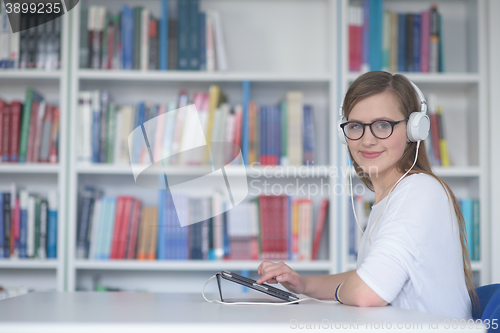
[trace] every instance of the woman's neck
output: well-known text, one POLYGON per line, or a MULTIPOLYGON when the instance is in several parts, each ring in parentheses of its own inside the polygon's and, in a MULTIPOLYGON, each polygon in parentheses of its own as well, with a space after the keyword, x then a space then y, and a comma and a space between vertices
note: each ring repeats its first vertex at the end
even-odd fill
POLYGON ((375 204, 376 204, 383 200, 389 193, 389 192, 394 185, 404 174, 398 170, 395 165, 392 169, 388 170, 383 174, 378 174, 377 177, 371 177, 371 181, 373 185, 375 194, 375 204))

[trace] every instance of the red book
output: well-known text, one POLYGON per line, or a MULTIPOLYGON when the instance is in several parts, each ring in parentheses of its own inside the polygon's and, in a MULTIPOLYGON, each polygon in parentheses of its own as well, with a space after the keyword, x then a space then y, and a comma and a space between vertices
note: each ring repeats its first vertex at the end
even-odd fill
POLYGON ((37 125, 38 111, 40 104, 38 101, 33 101, 32 106, 32 111, 30 121, 28 144, 27 156, 26 161, 29 162, 34 162, 33 159, 34 144, 35 142, 37 125))
POLYGON ((349 25, 349 71, 361 71, 362 53, 362 26, 349 25))
POLYGON ((360 71, 362 63, 362 48, 363 40, 362 42, 363 28, 363 13, 361 7, 354 6, 350 8, 350 12, 349 31, 348 29, 349 37, 349 71, 360 71))
POLYGON ((292 260, 298 260, 299 258, 299 223, 299 211, 298 213, 300 203, 298 199, 293 199, 292 204, 292 216, 291 220, 292 236, 291 242, 292 242, 291 246, 292 254, 292 260))
POLYGON ((103 69, 112 69, 113 54, 114 48, 115 30, 115 26, 114 24, 110 24, 109 26, 108 24, 108 33, 107 31, 108 37, 107 35, 108 41, 108 45, 107 47, 108 51, 108 55, 107 59, 103 59, 103 69))
POLYGON ((53 110, 53 121, 51 131, 50 139, 49 158, 50 163, 55 164, 58 162, 58 144, 59 122, 59 109, 60 108, 56 107, 53 110))
POLYGON ((235 127, 233 143, 238 147, 234 147, 233 154, 232 153, 231 159, 237 158, 239 151, 240 148, 241 150, 242 131, 242 127, 243 113, 241 109, 239 109, 239 111, 235 113, 235 123, 234 125, 235 127))
POLYGON ((441 160, 440 156, 439 137, 440 139, 439 128, 438 117, 436 113, 430 113, 429 117, 430 119, 430 125, 432 148, 434 156, 434 159, 437 165, 441 165, 440 160, 441 160))
POLYGON ((133 199, 132 209, 133 213, 132 212, 131 226, 130 230, 131 230, 129 237, 127 250, 127 254, 126 259, 136 259, 136 253, 137 241, 139 229, 139 224, 141 216, 141 204, 140 200, 133 199))
POLYGON ((290 227, 289 224, 289 215, 290 213, 289 200, 288 196, 284 195, 285 196, 281 196, 282 206, 281 212, 282 217, 281 222, 282 220, 282 228, 281 237, 282 241, 281 246, 281 253, 282 260, 286 260, 289 259, 288 247, 289 237, 288 239, 289 232, 288 232, 290 227))
POLYGON ((2 161, 7 162, 9 161, 9 153, 10 141, 11 141, 10 137, 12 133, 11 128, 10 130, 11 109, 11 105, 7 103, 4 104, 3 121, 3 130, 2 151, 2 155, 1 157, 2 161))
POLYGON ((264 195, 259 196, 260 216, 260 220, 261 226, 260 226, 262 249, 262 254, 263 260, 269 260, 269 250, 270 252, 269 245, 270 237, 268 225, 269 225, 269 216, 268 218, 269 210, 269 206, 268 201, 269 197, 264 195))
POLYGON ((10 145, 10 149, 9 153, 10 155, 9 160, 12 162, 18 162, 19 145, 20 133, 21 120, 22 108, 22 104, 18 101, 13 101, 11 105, 11 126, 10 145))
POLYGON ((329 202, 328 199, 324 198, 322 202, 319 211, 316 223, 316 228, 315 230, 313 242, 312 257, 313 260, 317 260, 318 256, 319 248, 325 223, 327 219, 327 214, 329 202))
POLYGON ((428 10, 421 13, 421 36, 420 43, 421 41, 420 50, 421 54, 420 55, 420 66, 421 72, 429 72, 429 68, 430 46, 430 11, 428 10))
POLYGON ((123 218, 124 204, 125 198, 122 196, 118 196, 117 201, 115 216, 113 234, 111 250, 110 255, 110 259, 119 259, 118 254, 119 242, 119 238, 121 230, 123 223, 123 218))
POLYGON ((0 162, 3 152, 3 133, 2 135, 3 129, 3 121, 4 107, 5 103, 4 101, 0 99, 0 162))
POLYGON ((36 132, 33 144, 32 159, 33 162, 39 162, 39 156, 40 146, 42 138, 42 131, 43 123, 45 116, 46 113, 49 108, 49 104, 48 106, 45 102, 39 104, 38 113, 35 124, 36 128, 35 132, 36 132))
POLYGON ((11 234, 10 253, 18 253, 19 251, 20 226, 20 214, 19 199, 17 196, 15 200, 15 205, 14 209, 11 210, 11 234))
POLYGON ((125 259, 126 246, 129 227, 130 222, 133 199, 132 197, 124 197, 124 203, 122 219, 121 229, 118 236, 119 237, 118 241, 117 258, 120 259, 125 259))

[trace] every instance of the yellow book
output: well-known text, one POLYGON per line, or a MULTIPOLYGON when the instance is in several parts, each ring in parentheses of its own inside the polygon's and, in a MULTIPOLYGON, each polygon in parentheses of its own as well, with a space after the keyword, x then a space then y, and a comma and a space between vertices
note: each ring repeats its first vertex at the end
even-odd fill
POLYGON ((148 222, 149 216, 148 218, 149 211, 147 207, 143 207, 142 210, 141 218, 140 223, 140 229, 138 242, 137 249, 137 254, 136 258, 139 260, 146 260, 147 243, 149 239, 149 231, 148 222))
POLYGON ((149 230, 148 234, 149 238, 147 244, 146 259, 152 260, 156 259, 157 248, 158 226, 158 212, 157 207, 148 207, 149 212, 148 213, 148 224, 149 230))
POLYGON ((439 132, 439 148, 441 160, 441 166, 446 167, 451 165, 449 157, 447 145, 447 141, 444 135, 444 129, 442 113, 442 106, 438 104, 437 111, 438 120, 439 132))
POLYGON ((211 155, 210 146, 214 124, 215 115, 215 111, 220 103, 220 96, 221 94, 220 87, 216 85, 211 85, 209 89, 209 104, 208 115, 207 126, 205 135, 207 143, 207 149, 204 158, 204 164, 211 164, 211 155))

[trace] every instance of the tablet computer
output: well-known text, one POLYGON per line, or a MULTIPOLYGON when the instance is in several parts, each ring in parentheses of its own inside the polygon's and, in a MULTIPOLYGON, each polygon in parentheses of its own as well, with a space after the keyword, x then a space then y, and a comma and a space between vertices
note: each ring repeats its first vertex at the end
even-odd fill
POLYGON ((294 294, 277 288, 276 288, 264 283, 263 284, 259 284, 254 280, 240 275, 229 271, 222 271, 216 274, 219 290, 221 301, 228 301, 223 299, 220 283, 220 278, 245 286, 252 289, 266 294, 280 299, 287 302, 295 301, 300 299, 294 294))

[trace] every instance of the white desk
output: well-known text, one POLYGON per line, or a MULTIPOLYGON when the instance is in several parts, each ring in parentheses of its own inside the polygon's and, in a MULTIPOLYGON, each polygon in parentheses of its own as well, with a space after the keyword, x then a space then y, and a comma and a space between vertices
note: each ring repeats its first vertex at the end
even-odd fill
MULTIPOLYGON (((0 301, 0 332, 35 332, 39 333, 76 332, 121 332, 147 333, 160 332, 198 332, 253 332, 282 332, 313 331, 332 331, 340 329, 346 330, 380 332, 389 329, 394 332, 402 331, 407 332, 479 332, 485 330, 477 329, 446 329, 446 325, 451 323, 440 317, 419 312, 406 310, 390 306, 381 308, 361 308, 337 304, 330 304, 307 301, 294 305, 275 306, 269 305, 225 305, 206 302, 200 294, 145 293, 123 292, 81 292, 67 293, 47 292, 45 293, 33 293, 0 301), (439 328, 435 325, 439 320, 439 328)), ((213 300, 218 295, 210 294, 206 297, 213 300)))

